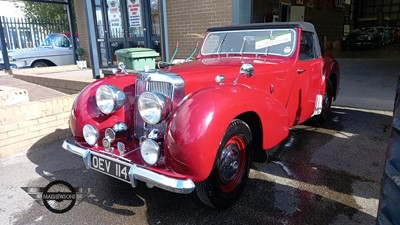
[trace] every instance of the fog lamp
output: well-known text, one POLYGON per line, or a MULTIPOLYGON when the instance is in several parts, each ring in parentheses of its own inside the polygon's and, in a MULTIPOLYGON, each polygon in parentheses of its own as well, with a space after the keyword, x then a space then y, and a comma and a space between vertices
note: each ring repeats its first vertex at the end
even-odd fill
POLYGON ((150 139, 147 139, 143 141, 140 147, 140 149, 141 155, 145 162, 150 165, 155 165, 157 162, 160 156, 160 148, 158 144, 154 141, 150 139))
POLYGON ((97 129, 93 126, 89 124, 85 124, 83 128, 83 135, 85 140, 88 144, 92 146, 96 143, 99 136, 99 133, 97 129))

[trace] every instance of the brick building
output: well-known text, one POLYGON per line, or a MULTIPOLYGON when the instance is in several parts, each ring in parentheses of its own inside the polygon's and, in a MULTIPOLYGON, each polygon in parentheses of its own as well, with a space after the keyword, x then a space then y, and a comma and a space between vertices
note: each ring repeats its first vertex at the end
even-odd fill
MULTIPOLYGON (((350 28, 344 24, 348 24, 351 0, 217 0, 206 0, 202 1, 188 0, 92 0, 94 21, 96 29, 97 51, 100 66, 106 67, 116 63, 114 52, 118 49, 132 47, 146 47, 156 49, 164 59, 169 59, 179 41, 179 49, 177 57, 184 58, 189 56, 198 41, 202 40, 207 27, 234 24, 257 23, 277 21, 298 21, 303 20, 313 23, 321 36, 321 40, 331 42, 340 39, 344 32, 350 28)), ((80 46, 89 52, 89 46, 87 18, 86 9, 84 0, 75 0, 75 8, 80 42, 80 46)), ((89 61, 90 54, 84 56, 89 61)))

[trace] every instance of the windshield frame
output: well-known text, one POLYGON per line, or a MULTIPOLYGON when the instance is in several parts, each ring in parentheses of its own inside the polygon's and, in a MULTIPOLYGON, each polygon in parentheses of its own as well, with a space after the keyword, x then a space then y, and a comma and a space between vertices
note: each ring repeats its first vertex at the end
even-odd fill
MULTIPOLYGON (((231 30, 209 31, 204 39, 203 44, 199 53, 204 56, 223 55, 257 55, 259 56, 266 55, 264 56, 271 55, 282 57, 291 57, 296 52, 297 48, 298 30, 295 28, 267 28, 263 29, 249 29, 231 30), (241 50, 235 51, 221 51, 221 44, 224 45, 226 35, 229 35, 231 33, 244 33, 243 38, 248 35, 244 34, 251 32, 261 32, 269 33, 279 31, 291 32, 291 38, 294 38, 289 42, 292 42, 290 48, 290 52, 283 54, 278 54, 273 52, 269 52, 269 48, 275 45, 264 47, 265 51, 241 51, 243 49, 239 47, 241 47, 244 40, 238 46, 241 50), (211 35, 221 35, 225 38, 219 41, 218 46, 219 46, 217 51, 209 52, 205 51, 205 47, 208 42, 207 42, 211 35)), ((267 40, 273 40, 272 38, 267 40)))

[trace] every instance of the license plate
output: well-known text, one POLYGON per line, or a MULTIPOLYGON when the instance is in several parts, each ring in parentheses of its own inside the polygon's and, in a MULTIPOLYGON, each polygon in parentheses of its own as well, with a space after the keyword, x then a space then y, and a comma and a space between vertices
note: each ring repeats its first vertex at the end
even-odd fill
POLYGON ((130 182, 128 174, 129 170, 130 167, 126 165, 107 159, 97 155, 92 154, 91 157, 91 168, 95 170, 106 174, 113 177, 123 180, 123 181, 130 182))

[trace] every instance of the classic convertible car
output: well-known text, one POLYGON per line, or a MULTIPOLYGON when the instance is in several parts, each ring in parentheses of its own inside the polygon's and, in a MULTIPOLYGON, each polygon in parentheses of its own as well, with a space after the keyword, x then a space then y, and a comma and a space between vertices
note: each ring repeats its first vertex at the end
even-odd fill
MULTIPOLYGON (((10 65, 11 69, 24 68, 33 67, 31 68, 40 67, 54 66, 67 65, 74 64, 74 60, 72 47, 68 38, 66 35, 58 33, 54 33, 47 36, 38 48, 30 48, 26 49, 10 50, 8 53, 10 65)), ((3 59, 0 56, 0 70, 5 68, 3 59)))
POLYGON ((241 25, 209 28, 200 51, 194 61, 166 68, 162 70, 151 70, 124 74, 123 70, 119 70, 116 74, 96 81, 82 90, 73 105, 70 120, 70 127, 75 139, 75 143, 64 141, 63 148, 82 157, 86 167, 127 182, 136 187, 138 180, 147 183, 148 188, 154 186, 177 193, 189 193, 195 190, 203 203, 213 208, 226 208, 233 204, 239 197, 245 186, 248 176, 251 161, 266 151, 280 144, 288 136, 290 128, 314 116, 321 120, 326 119, 330 111, 332 101, 338 95, 340 74, 338 63, 327 54, 323 55, 316 32, 312 24, 300 22, 298 23, 276 23, 241 25))

